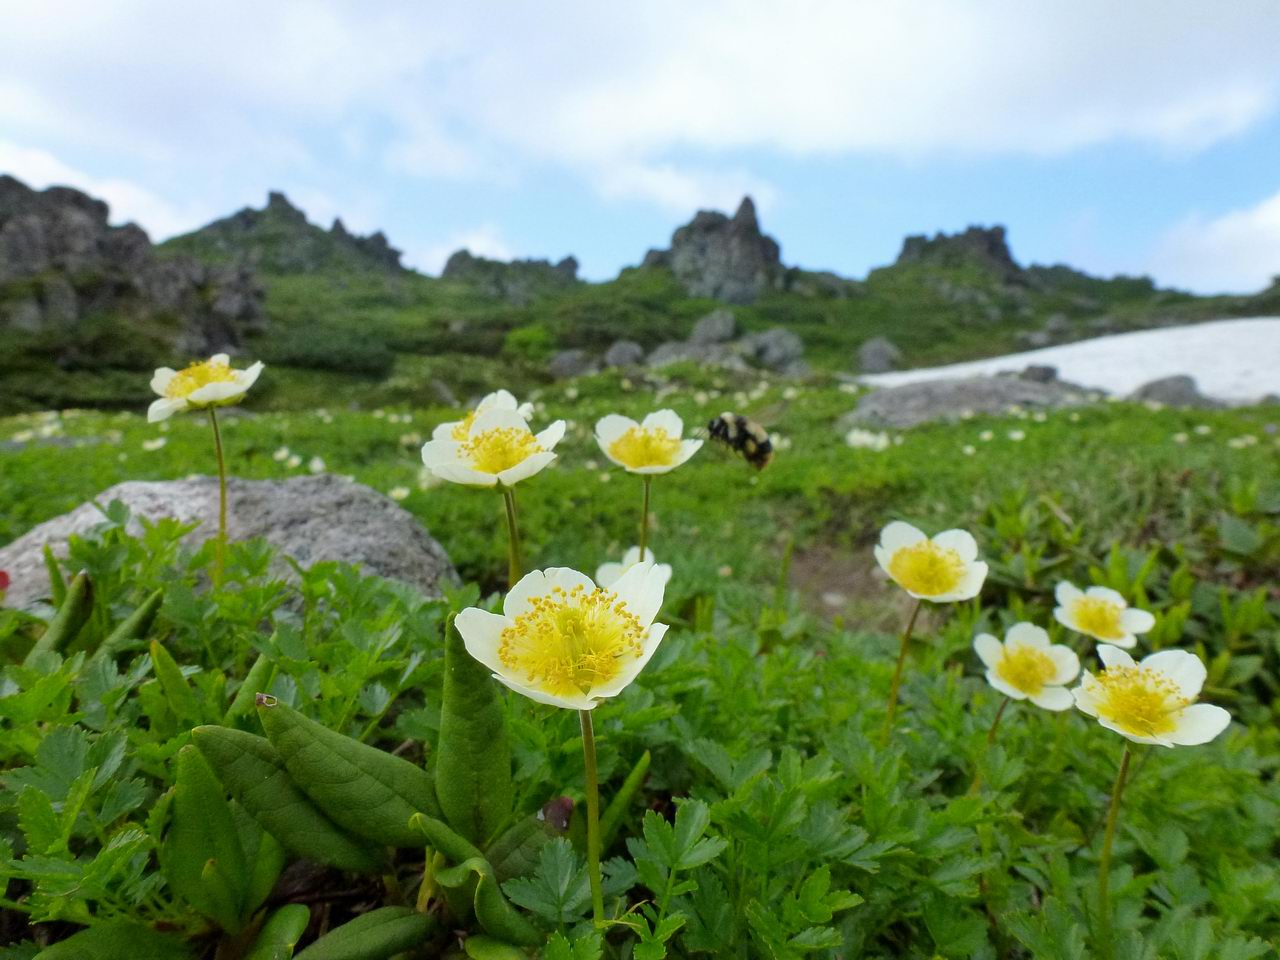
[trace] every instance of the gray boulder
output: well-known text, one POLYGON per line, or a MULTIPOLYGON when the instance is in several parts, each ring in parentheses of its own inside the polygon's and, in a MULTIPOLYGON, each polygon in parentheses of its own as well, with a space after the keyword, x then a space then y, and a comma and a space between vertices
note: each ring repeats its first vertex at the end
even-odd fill
POLYGON ((998 376, 933 380, 874 390, 860 399, 857 407, 839 421, 842 431, 857 426, 905 428, 936 420, 958 420, 966 410, 975 413, 1002 413, 1014 406, 1043 409, 1065 407, 1089 402, 1098 396, 1083 388, 1060 381, 1038 382, 1017 377, 998 376))
POLYGON ((794 332, 781 328, 772 328, 762 332, 751 334, 738 341, 738 347, 747 357, 765 368, 781 372, 790 368, 794 370, 797 363, 804 358, 804 343, 794 332))
POLYGON ((594 360, 585 350, 577 349, 570 349, 557 352, 552 356, 548 364, 548 371, 551 376, 561 380, 585 375, 594 372, 597 368, 594 360))
POLYGON ((902 359, 902 352, 892 341, 885 337, 879 336, 865 342, 858 351, 859 369, 864 373, 883 373, 897 369, 902 359))
POLYGON ((654 369, 680 362, 690 362, 705 366, 716 366, 735 371, 746 371, 750 367, 729 344, 697 344, 679 341, 674 341, 661 344, 648 354, 646 364, 654 369))
POLYGON ((736 331, 736 323, 733 313, 729 309, 720 308, 700 318, 695 324, 689 336, 689 342, 696 344, 705 344, 726 342, 732 339, 736 331))
POLYGON ((1033 364, 1026 367, 1018 376, 1024 380, 1040 383, 1049 383, 1058 380, 1058 369, 1051 365, 1039 365, 1033 364))
POLYGON ((643 266, 669 268, 690 296, 711 298, 734 304, 752 304, 764 291, 781 287, 784 276, 778 243, 761 232, 751 197, 745 197, 732 218, 716 211, 699 211, 691 222, 675 231, 669 250, 651 250, 644 258, 643 266))
POLYGON ((634 341, 626 340, 620 340, 614 342, 605 353, 603 357, 603 362, 606 367, 621 367, 634 366, 642 362, 645 356, 645 351, 642 345, 634 341))
MULTIPOLYGON (((230 480, 228 538, 237 541, 260 536, 304 567, 326 560, 359 564, 365 572, 401 581, 429 595, 439 595, 443 587, 458 583, 458 576, 442 546, 406 511, 373 489, 329 474, 274 481, 230 480)), ((217 533, 218 494, 216 477, 202 477, 190 480, 157 482, 129 481, 107 489, 94 499, 104 506, 117 499, 130 508, 135 534, 141 530, 140 521, 170 517, 198 525, 184 540, 193 549, 217 533)), ((65 555, 68 537, 89 533, 103 521, 92 501, 44 523, 0 549, 0 568, 9 572, 12 582, 5 602, 12 607, 27 607, 48 594, 48 581, 41 552, 46 543, 59 555, 65 555)), ((278 558, 273 573, 292 579, 291 566, 278 558)))
POLYGON ((1141 386, 1131 395, 1130 399, 1139 402, 1152 402, 1171 407, 1212 409, 1224 406, 1217 401, 1201 394, 1194 378, 1188 375, 1175 375, 1151 381, 1141 386))

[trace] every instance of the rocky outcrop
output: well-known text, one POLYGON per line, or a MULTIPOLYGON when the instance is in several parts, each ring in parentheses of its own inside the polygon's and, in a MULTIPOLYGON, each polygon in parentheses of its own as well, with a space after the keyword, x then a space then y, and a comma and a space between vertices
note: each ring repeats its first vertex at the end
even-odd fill
POLYGON ((247 207, 191 233, 167 241, 164 247, 215 262, 241 262, 251 264, 263 272, 278 275, 311 274, 329 271, 373 271, 397 273, 402 269, 400 254, 381 231, 365 236, 350 233, 340 219, 336 219, 328 230, 309 222, 304 212, 292 204, 284 193, 272 190, 263 209, 247 207))
POLYGON ((661 344, 650 353, 646 362, 649 367, 656 368, 679 362, 690 362, 739 371, 748 371, 754 367, 762 368, 788 376, 806 376, 810 371, 804 359, 804 342, 791 331, 781 328, 772 328, 726 342, 672 341, 661 344))
POLYGON ((596 362, 585 350, 579 349, 560 350, 552 356, 548 363, 548 373, 553 377, 559 379, 566 379, 585 375, 595 372, 598 368, 596 362))
MULTIPOLYGON (((459 579, 443 548, 408 512, 371 488, 325 474, 274 481, 230 480, 228 536, 234 541, 262 537, 279 552, 272 572, 287 579, 294 576, 285 555, 305 567, 325 560, 359 564, 365 572, 399 580, 435 596, 459 579)), ((204 477, 187 480, 160 482, 129 481, 106 489, 94 499, 104 506, 117 499, 130 509, 134 534, 141 533, 141 521, 169 517, 198 525, 183 541, 193 548, 217 533, 218 492, 216 478, 204 477)), ((5 602, 12 607, 26 607, 48 594, 48 577, 41 554, 46 543, 59 556, 65 555, 68 537, 86 534, 102 523, 102 514, 92 501, 44 523, 0 549, 0 568, 9 572, 12 582, 5 602)))
POLYGON ((863 343, 858 352, 858 358, 859 368, 862 373, 884 373, 898 368, 902 358, 902 352, 888 337, 878 336, 863 343))
POLYGON ((772 328, 740 338, 737 344, 738 351, 759 365, 770 370, 791 375, 805 375, 808 371, 804 364, 804 343, 794 332, 781 328, 772 328))
POLYGON ((110 226, 108 204, 68 187, 57 187, 36 192, 10 176, 0 176, 0 331, 45 335, 48 341, 67 344, 60 358, 65 362, 81 362, 73 354, 93 349, 88 338, 76 339, 87 321, 112 320, 114 338, 127 338, 129 325, 176 352, 194 354, 237 348, 246 334, 261 331, 265 322, 263 289, 252 270, 242 265, 212 265, 185 257, 157 258, 145 231, 136 225, 110 226))
POLYGON ((603 363, 605 367, 625 367, 637 365, 643 361, 645 356, 645 351, 643 346, 637 342, 628 340, 618 340, 613 343, 605 353, 603 357, 603 363))
POLYGON ((1194 378, 1188 375, 1174 375, 1151 381, 1139 387, 1129 398, 1137 402, 1154 403, 1169 407, 1210 409, 1222 407, 1221 403, 1201 393, 1194 378))
POLYGON ((573 287, 579 282, 577 275, 579 264, 575 257, 568 256, 554 264, 544 259, 526 259, 507 262, 477 257, 465 249, 454 252, 448 259, 442 273, 442 278, 462 281, 471 284, 487 295, 517 306, 527 305, 540 295, 573 287))
POLYGON ((975 265, 994 274, 1004 283, 1019 284, 1025 283, 1022 267, 1013 259, 1007 243, 1005 227, 997 225, 989 228, 971 226, 962 233, 949 235, 941 232, 930 238, 924 235, 915 235, 906 237, 896 263, 900 265, 905 264, 924 263, 948 267, 975 265))
POLYGON ((690 343, 699 344, 719 343, 731 340, 736 332, 736 322, 732 311, 722 308, 713 311, 699 319, 695 324, 688 338, 690 343))
POLYGON ((732 304, 752 304, 766 291, 781 287, 784 275, 778 242, 761 232, 751 197, 745 197, 733 217, 714 211, 699 211, 690 223, 675 230, 669 250, 650 250, 643 260, 644 267, 668 267, 690 296, 714 298, 732 304))
POLYGON ((1097 393, 1055 379, 1045 382, 1013 376, 997 376, 931 380, 875 390, 861 398, 856 408, 838 422, 842 431, 857 426, 904 428, 936 420, 956 420, 968 415, 1005 413, 1012 407, 1048 409, 1088 403, 1097 398, 1097 393))

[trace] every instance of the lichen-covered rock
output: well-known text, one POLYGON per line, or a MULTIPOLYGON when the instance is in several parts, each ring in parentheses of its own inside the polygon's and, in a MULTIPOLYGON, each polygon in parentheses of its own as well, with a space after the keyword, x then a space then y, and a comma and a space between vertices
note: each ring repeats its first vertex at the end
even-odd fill
MULTIPOLYGON (((262 536, 280 553, 306 566, 323 561, 340 561, 360 565, 365 572, 405 582, 432 596, 457 581, 457 574, 443 548, 405 509, 368 487, 335 476, 321 475, 276 480, 231 480, 229 484, 229 536, 233 541, 262 536)), ((166 517, 199 524, 185 539, 192 548, 216 534, 218 501, 217 478, 205 477, 161 482, 129 481, 107 489, 94 499, 104 506, 117 499, 129 508, 138 531, 141 519, 156 520, 166 517)), ((6 603, 15 607, 28 606, 48 594, 48 580, 42 556, 44 544, 63 556, 69 536, 89 532, 102 522, 102 515, 93 503, 88 503, 38 526, 0 550, 0 567, 12 577, 6 603)), ((292 577, 291 567, 282 559, 276 560, 275 574, 292 577)))
POLYGON ((645 351, 642 345, 634 341, 626 340, 619 340, 614 342, 604 354, 603 359, 604 367, 620 367, 635 366, 644 361, 645 351))
POLYGON ((750 368, 738 353, 733 350, 730 345, 716 343, 706 344, 698 344, 682 341, 673 341, 661 344, 648 354, 646 362, 649 367, 654 369, 680 362, 692 362, 700 365, 719 366, 727 369, 744 371, 750 368))
POLYGON ((1014 407, 1047 409, 1083 404, 1096 399, 1098 394, 1058 380, 1039 382, 1012 376, 996 376, 931 380, 875 390, 861 398, 856 408, 838 422, 842 431, 857 426, 905 428, 936 420, 956 420, 968 413, 1003 413, 1014 407))
POLYGON ((781 328, 773 328, 741 338, 737 343, 739 350, 756 363, 768 369, 780 372, 793 372, 797 370, 796 364, 804 359, 804 344, 798 335, 791 331, 781 328))
POLYGON ((736 321, 732 312, 728 309, 720 308, 700 318, 695 324, 688 338, 689 342, 695 344, 708 344, 725 342, 731 340, 736 332, 736 321))
POLYGON ((147 331, 137 339, 160 338, 171 352, 197 354, 236 349, 247 334, 261 331, 265 323, 264 290, 253 271, 245 266, 214 266, 184 257, 156 257, 146 233, 137 225, 110 226, 108 205, 66 186, 34 191, 12 177, 0 175, 0 331, 50 335, 60 362, 92 365, 93 357, 78 354, 98 347, 78 342, 75 334, 94 318, 111 317, 122 321, 117 334, 127 336, 131 323, 147 331))
POLYGON ((566 379, 585 375, 596 371, 597 365, 592 356, 582 349, 571 349, 560 351, 553 355, 548 363, 548 373, 553 377, 559 379, 566 379))
POLYGON ((483 293, 516 306, 528 305, 539 295, 565 290, 578 284, 578 261, 570 255, 553 264, 546 259, 530 259, 503 261, 474 256, 466 249, 455 251, 447 260, 441 278, 463 281, 475 287, 483 293))
POLYGON ((1151 381, 1141 386, 1129 398, 1139 402, 1157 403, 1174 408, 1196 408, 1209 409, 1221 407, 1221 403, 1200 393, 1195 379, 1188 375, 1175 375, 1151 381))
POLYGON ((902 358, 902 352, 888 337, 878 336, 863 343, 858 352, 859 369, 864 373, 884 373, 898 368, 902 358))
POLYGON ((699 211, 691 222, 675 231, 669 250, 650 250, 643 261, 646 267, 668 267, 691 296, 712 298, 733 304, 752 304, 764 291, 780 287, 784 274, 777 242, 761 232, 753 201, 745 196, 733 218, 717 211, 699 211))
POLYGON ((941 232, 931 238, 923 235, 906 236, 898 260, 897 264, 924 263, 948 267, 971 266, 976 265, 994 274, 1005 283, 1024 284, 1026 280, 1022 268, 1013 258, 1007 243, 1005 228, 999 225, 988 228, 971 226, 962 233, 950 235, 941 232))

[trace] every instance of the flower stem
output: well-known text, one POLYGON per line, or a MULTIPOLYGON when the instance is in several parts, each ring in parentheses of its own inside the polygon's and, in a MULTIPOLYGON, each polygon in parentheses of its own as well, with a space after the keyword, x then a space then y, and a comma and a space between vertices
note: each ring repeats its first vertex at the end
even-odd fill
POLYGON ((1109 876, 1114 836, 1118 820, 1122 794, 1125 786, 1131 759, 1131 749, 1126 745, 1112 792, 1099 865, 1098 894, 1099 923, 1106 948, 1105 956, 1110 957, 1114 956, 1114 945, 1111 924, 1111 908, 1109 900, 1109 876))
POLYGON ((587 813, 587 843, 588 869, 592 899, 594 924, 598 928, 603 927, 605 920, 600 864, 599 794, 594 733, 591 710, 579 710, 583 742, 587 813))
POLYGON ((909 643, 923 601, 917 599, 914 605, 905 629, 901 637, 900 649, 891 685, 882 735, 883 745, 887 746, 892 732, 896 711, 903 670, 909 643))
POLYGON ((208 414, 214 438, 219 480, 219 523, 218 536, 215 546, 215 559, 213 571, 213 583, 215 588, 221 586, 224 571, 227 540, 227 486, 225 462, 223 446, 215 407, 208 407, 208 414))
POLYGON ((643 495, 642 516, 640 526, 639 546, 640 554, 640 561, 646 560, 647 539, 649 522, 652 476, 645 474, 642 478, 643 482, 643 495))
MULTIPOLYGON (((994 745, 999 724, 1006 709, 1011 702, 1011 698, 1006 695, 1003 699, 994 717, 986 736, 986 746, 988 750, 994 745)), ((982 781, 982 772, 980 767, 976 772, 970 788, 969 793, 974 795, 980 789, 982 781)))
POLYGON ((518 530, 514 490, 503 485, 502 490, 505 504, 508 530, 508 588, 514 587, 522 575, 522 568, 520 556, 520 543, 518 530))

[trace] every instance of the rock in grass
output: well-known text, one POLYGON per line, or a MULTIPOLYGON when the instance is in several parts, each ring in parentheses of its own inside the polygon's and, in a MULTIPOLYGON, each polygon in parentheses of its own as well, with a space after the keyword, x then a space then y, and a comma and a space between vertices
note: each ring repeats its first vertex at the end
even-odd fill
POLYGON ((1224 406, 1217 401, 1200 393, 1198 386, 1194 378, 1188 375, 1174 375, 1151 381, 1139 387, 1130 397, 1133 401, 1155 403, 1177 408, 1218 408, 1224 406))
MULTIPOLYGON (((328 474, 279 480, 231 480, 229 484, 229 537, 234 541, 263 536, 281 555, 275 562, 274 573, 288 578, 293 572, 282 556, 292 557, 304 567, 322 561, 348 562, 361 566, 365 572, 398 580, 436 596, 444 586, 457 582, 457 575, 444 549, 407 511, 371 488, 328 474)), ((140 520, 168 517, 201 524, 185 538, 193 547, 217 533, 218 494, 216 477, 163 482, 131 481, 112 486, 93 499, 104 506, 117 499, 131 510, 134 534, 141 532, 140 520)), ((28 606, 48 594, 49 584, 41 550, 47 542, 58 555, 65 555, 67 539, 73 534, 88 534, 104 520, 92 501, 44 523, 0 550, 0 568, 9 572, 12 582, 5 603, 15 607, 28 606)))
POLYGON ((996 376, 940 379, 878 389, 864 396, 853 411, 841 419, 839 427, 842 432, 856 426, 901 429, 936 420, 952 420, 960 418, 966 412, 1000 414, 1015 406, 1031 409, 1046 409, 1082 404, 1095 399, 1097 395, 1077 386, 1060 381, 1038 382, 1017 377, 996 376))

